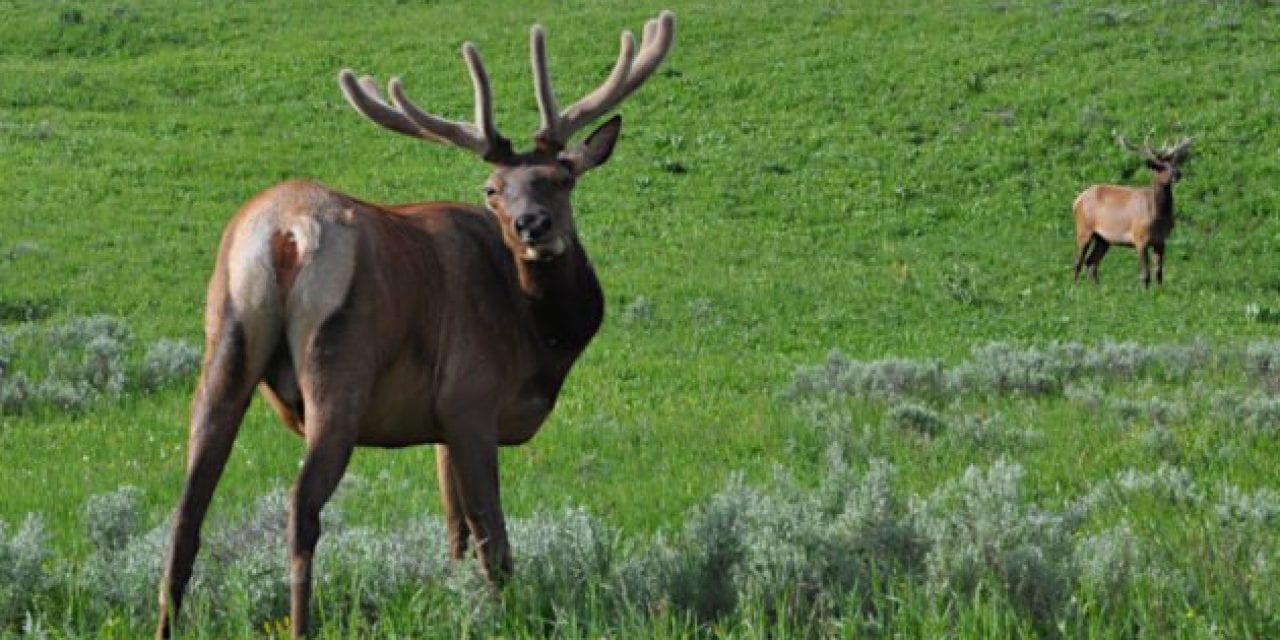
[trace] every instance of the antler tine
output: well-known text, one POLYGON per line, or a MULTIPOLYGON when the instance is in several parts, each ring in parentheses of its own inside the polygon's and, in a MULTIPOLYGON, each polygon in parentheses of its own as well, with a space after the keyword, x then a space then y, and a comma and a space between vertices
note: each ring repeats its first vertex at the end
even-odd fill
POLYGON ((551 98, 549 75, 546 71, 545 52, 541 28, 536 28, 533 35, 533 53, 536 89, 538 93, 543 124, 535 137, 541 143, 561 147, 579 130, 615 107, 642 85, 665 58, 673 43, 675 15, 665 9, 657 18, 647 21, 639 53, 633 56, 634 39, 630 32, 624 31, 621 37, 619 56, 608 78, 596 89, 558 114, 554 112, 554 99, 544 102, 544 97, 551 98))
POLYGON ((530 37, 531 57, 535 94, 539 110, 540 124, 534 139, 554 139, 559 122, 558 108, 550 80, 546 56, 545 33, 541 25, 536 24, 531 28, 530 37))
POLYGON ((338 76, 340 87, 349 104, 367 119, 381 126, 406 135, 422 137, 422 130, 402 113, 387 105, 377 90, 372 78, 367 75, 359 79, 351 69, 343 69, 338 76))
POLYGON ((1192 143, 1192 138, 1188 137, 1183 137, 1178 143, 1171 148, 1165 145, 1165 150, 1161 154, 1175 162, 1181 162, 1188 155, 1190 147, 1192 143))
POLYGON ((408 99, 398 78, 391 78, 388 87, 391 105, 382 97, 371 77, 365 76, 358 79, 351 70, 343 70, 339 75, 339 81, 344 94, 353 107, 368 119, 393 131, 439 143, 450 144, 472 151, 489 160, 499 159, 503 153, 510 153, 510 144, 497 130, 494 124, 491 93, 487 75, 478 53, 472 43, 466 43, 461 50, 472 77, 475 102, 475 124, 450 120, 425 112, 408 99))
POLYGON ((1141 148, 1135 146, 1126 139, 1122 134, 1112 132, 1117 142, 1124 149, 1148 159, 1156 159, 1154 153, 1151 149, 1149 143, 1149 135, 1145 138, 1141 148))
POLYGON ((494 123, 492 95, 487 73, 478 52, 472 43, 466 42, 463 46, 462 51, 472 77, 475 106, 475 125, 481 134, 492 143, 504 139, 498 132, 494 123))

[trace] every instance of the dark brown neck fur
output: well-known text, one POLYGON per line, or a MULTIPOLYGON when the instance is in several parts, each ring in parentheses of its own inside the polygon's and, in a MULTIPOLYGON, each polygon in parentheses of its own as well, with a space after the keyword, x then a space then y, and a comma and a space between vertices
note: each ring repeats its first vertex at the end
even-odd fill
POLYGON ((1159 218, 1169 218, 1173 217, 1174 201, 1172 190, 1172 181, 1158 176, 1156 176, 1153 186, 1154 202, 1156 210, 1156 216, 1159 218))
POLYGON ((517 258, 517 271, 539 341, 543 346, 575 355, 581 352, 596 333, 603 319, 604 307, 603 292, 585 251, 574 241, 562 256, 546 261, 527 261, 517 258))

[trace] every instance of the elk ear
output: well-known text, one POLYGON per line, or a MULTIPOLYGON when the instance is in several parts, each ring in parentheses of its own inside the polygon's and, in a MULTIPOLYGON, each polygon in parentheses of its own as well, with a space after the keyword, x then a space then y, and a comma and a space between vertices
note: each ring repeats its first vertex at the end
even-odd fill
POLYGON ((1164 165, 1154 160, 1147 159, 1145 162, 1147 167, 1151 170, 1157 172, 1163 170, 1164 165))
POLYGON ((571 151, 563 153, 562 159, 569 163, 576 175, 580 175, 605 163, 610 157, 620 132, 622 120, 620 115, 616 115, 598 128, 579 145, 571 151))

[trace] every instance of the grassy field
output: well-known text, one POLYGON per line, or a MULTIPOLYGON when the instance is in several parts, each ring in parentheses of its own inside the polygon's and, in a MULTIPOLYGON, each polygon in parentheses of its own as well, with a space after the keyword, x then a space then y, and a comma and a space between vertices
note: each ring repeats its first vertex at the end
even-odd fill
MULTIPOLYGON (((323 637, 811 637, 1275 637, 1280 634, 1280 443, 1277 325, 1280 312, 1280 7, 1272 2, 872 2, 676 2, 678 44, 663 70, 621 108, 626 122, 615 157, 576 189, 577 224, 607 293, 607 323, 570 378, 555 413, 535 441, 502 453, 503 486, 521 576, 500 601, 477 594, 473 574, 445 569, 431 449, 358 452, 320 557, 323 637), (1102 267, 1103 284, 1071 286, 1072 199, 1091 182, 1147 183, 1146 171, 1112 142, 1112 132, 1196 140, 1181 184, 1164 288, 1142 291, 1132 250, 1114 249, 1102 267)), ((537 127, 525 44, 530 23, 547 25, 551 68, 563 101, 595 87, 616 55, 616 34, 663 9, 628 2, 328 3, 18 2, 0 3, 0 343, 7 385, 20 373, 33 382, 106 369, 75 402, 42 401, 0 410, 0 634, 133 638, 149 629, 161 527, 179 492, 191 377, 177 345, 200 345, 203 294, 221 228, 239 205, 275 181, 308 176, 369 201, 477 200, 487 167, 464 153, 381 132, 343 102, 334 79, 339 68, 401 78, 418 105, 453 118, 471 113, 471 91, 457 48, 472 39, 490 67, 499 127, 518 141, 537 127), (73 327, 117 327, 110 342, 73 327)), ((301 444, 255 402, 213 507, 211 540, 223 568, 205 564, 187 624, 201 637, 272 635, 287 627, 279 493, 296 474, 301 444)))

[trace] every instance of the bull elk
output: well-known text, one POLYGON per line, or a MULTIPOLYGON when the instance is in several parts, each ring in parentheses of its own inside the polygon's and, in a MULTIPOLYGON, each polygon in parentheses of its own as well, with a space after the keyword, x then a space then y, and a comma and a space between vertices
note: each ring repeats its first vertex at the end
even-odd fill
POLYGON ((1163 284, 1165 243, 1174 226, 1173 184, 1181 178, 1180 165, 1188 156, 1191 139, 1186 137, 1172 147, 1167 145, 1155 152, 1145 140, 1141 147, 1135 147, 1122 136, 1116 136, 1120 146, 1142 157, 1153 174, 1152 187, 1138 188, 1109 185, 1093 185, 1078 195, 1073 205, 1076 229, 1076 253, 1072 280, 1077 282, 1082 265, 1088 264, 1090 277, 1098 283, 1098 266, 1112 244, 1135 247, 1140 264, 1143 286, 1150 288, 1151 272, 1148 248, 1154 250, 1156 261, 1155 277, 1158 284, 1163 284))
POLYGON ((340 480, 356 445, 392 448, 435 443, 438 476, 452 559, 462 559, 472 538, 482 570, 491 583, 499 583, 513 568, 499 492, 498 447, 529 441, 552 411, 565 378, 600 326, 605 311, 602 290, 575 228, 570 198, 576 179, 610 159, 622 122, 616 114, 575 147, 568 144, 574 134, 614 109, 654 73, 673 45, 675 16, 667 10, 646 24, 638 51, 631 33, 623 32, 617 61, 601 86, 562 111, 557 106, 547 67, 544 31, 536 24, 531 31, 531 60, 540 121, 531 152, 517 152, 495 127, 489 80, 476 48, 469 42, 461 48, 474 87, 475 123, 446 120, 410 103, 397 78, 389 81, 389 102, 371 80, 344 69, 337 78, 347 100, 362 116, 393 132, 468 149, 491 165, 483 207, 446 201, 389 206, 368 203, 312 182, 290 181, 270 188, 246 203, 225 228, 208 291, 205 314, 206 352, 192 407, 184 486, 176 510, 161 584, 157 637, 169 637, 193 569, 201 525, 256 386, 289 428, 305 439, 305 455, 291 495, 287 532, 290 558, 292 635, 308 634, 313 555, 320 535, 319 514, 340 480))

